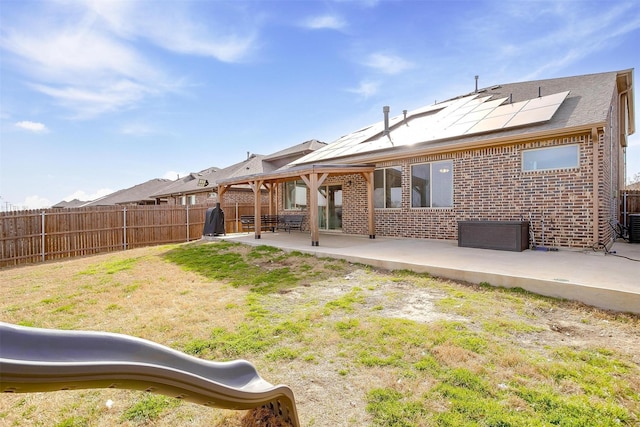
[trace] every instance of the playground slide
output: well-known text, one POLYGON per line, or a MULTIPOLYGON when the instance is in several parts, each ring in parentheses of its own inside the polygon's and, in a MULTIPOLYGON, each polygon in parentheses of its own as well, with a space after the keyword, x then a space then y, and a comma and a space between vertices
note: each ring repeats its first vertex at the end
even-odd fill
POLYGON ((295 426, 299 425, 293 392, 287 385, 274 386, 261 378, 252 364, 244 360, 225 362, 211 362, 193 357, 153 342, 121 334, 98 332, 57 330, 24 327, 0 322, 0 390, 5 393, 23 393, 95 388, 113 388, 139 390, 161 394, 212 407, 241 410, 266 407, 295 426))

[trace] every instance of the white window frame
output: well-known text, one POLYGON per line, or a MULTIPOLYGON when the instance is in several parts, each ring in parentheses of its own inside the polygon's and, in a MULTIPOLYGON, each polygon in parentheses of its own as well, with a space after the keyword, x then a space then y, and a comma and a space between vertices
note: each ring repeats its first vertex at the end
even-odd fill
POLYGON ((448 209, 453 208, 454 199, 453 196, 453 160, 445 160, 443 161, 429 162, 412 164, 410 169, 411 175, 411 192, 410 196, 411 200, 411 209, 448 209), (429 182, 428 186, 429 190, 429 206, 415 206, 413 194, 414 190, 414 185, 413 181, 414 177, 414 167, 422 166, 424 165, 429 165, 429 182), (434 182, 433 178, 434 172, 451 173, 450 188, 449 187, 451 204, 446 206, 433 206, 434 200, 433 194, 434 192, 434 182))
MULTIPOLYGON (((578 169, 580 166, 580 148, 578 144, 568 144, 566 145, 561 145, 538 148, 533 149, 523 150, 521 154, 521 168, 523 172, 531 172, 548 171, 568 169, 578 169), (553 151, 566 150, 568 149, 575 149, 575 162, 558 165, 554 165, 551 167, 542 167, 538 168, 537 165, 538 161, 534 159, 527 159, 527 154, 534 154, 543 152, 550 153, 553 151)), ((567 156, 569 159, 571 156, 567 156)))
POLYGON ((375 180, 375 173, 382 171, 382 175, 383 179, 382 187, 375 187, 374 183, 374 203, 375 209, 400 209, 402 206, 402 166, 388 166, 390 167, 379 168, 374 171, 374 182, 375 180), (387 193, 388 191, 391 199, 393 195, 391 189, 392 188, 388 188, 387 176, 387 170, 394 169, 400 173, 400 187, 392 187, 395 188, 399 188, 400 192, 400 196, 398 200, 398 206, 387 206, 387 193), (382 207, 377 202, 379 196, 375 192, 382 188, 382 207))
POLYGON ((290 210, 301 211, 307 207, 308 193, 308 188, 303 180, 293 180, 291 181, 286 181, 283 185, 283 206, 285 210, 290 210), (288 187, 292 185, 295 185, 294 196, 295 200, 291 201, 290 198, 290 190, 288 187))

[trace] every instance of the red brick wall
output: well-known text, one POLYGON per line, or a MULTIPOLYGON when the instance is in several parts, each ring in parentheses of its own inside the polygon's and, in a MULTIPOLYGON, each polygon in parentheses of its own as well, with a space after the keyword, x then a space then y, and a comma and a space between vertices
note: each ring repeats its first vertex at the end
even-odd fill
MULTIPOLYGON (((607 242, 611 236, 608 220, 617 213, 618 173, 621 146, 615 141, 615 127, 613 145, 610 140, 611 131, 608 127, 598 133, 596 146, 598 163, 597 174, 598 218, 594 220, 594 173, 593 169, 594 149, 591 132, 568 137, 408 158, 376 165, 378 167, 400 166, 402 170, 402 207, 395 209, 375 209, 376 234, 382 236, 456 240, 457 236, 457 221, 468 220, 531 220, 537 245, 561 247, 588 248, 598 241, 607 242), (453 208, 412 208, 410 196, 411 165, 442 160, 453 160, 453 208), (521 160, 523 150, 563 145, 574 144, 579 145, 579 168, 545 171, 522 171, 521 160), (594 238, 594 221, 597 221, 598 236, 594 238), (544 226, 544 242, 541 240, 544 226)), ((329 177, 323 185, 341 184, 343 188, 342 228, 344 233, 368 235, 367 190, 365 181, 360 174, 329 177)), ((289 212, 283 210, 282 189, 280 184, 276 199, 278 214, 299 213, 308 214, 308 210, 289 212)), ((613 109, 612 123, 618 123, 613 109)))
MULTIPOLYGON (((530 214, 537 244, 542 244, 542 229, 544 224, 545 245, 563 247, 589 247, 593 245, 593 146, 590 133, 572 137, 478 149, 428 156, 409 158, 377 165, 378 167, 401 166, 403 174, 402 192, 403 196, 402 207, 397 209, 376 209, 376 234, 384 236, 457 240, 457 220, 529 220, 530 214), (454 204, 452 208, 410 208, 410 165, 446 159, 453 160, 454 186, 454 204), (546 147, 565 144, 578 144, 580 153, 579 168, 528 172, 522 171, 521 162, 522 150, 546 147)), ((344 188, 343 232, 356 234, 367 234, 366 187, 364 180, 358 175, 336 177, 327 183, 342 182, 344 188), (344 186, 346 181, 352 181, 352 186, 344 186)), ((601 161, 599 174, 600 212, 609 212, 610 198, 608 194, 609 161, 601 161)), ((601 142, 607 137, 603 134, 598 145, 600 159, 609 158, 609 145, 601 142)), ((604 231, 608 226, 605 221, 600 228, 604 231)))

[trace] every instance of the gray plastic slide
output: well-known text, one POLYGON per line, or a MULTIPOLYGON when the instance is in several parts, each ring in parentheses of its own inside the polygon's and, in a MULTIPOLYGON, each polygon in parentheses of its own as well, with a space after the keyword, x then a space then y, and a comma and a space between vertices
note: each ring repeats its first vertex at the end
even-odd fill
POLYGON ((121 334, 98 332, 57 330, 25 327, 0 322, 0 390, 5 393, 23 393, 95 388, 110 388, 139 390, 161 394, 212 407, 242 410, 265 407, 297 427, 299 423, 292 390, 286 385, 272 385, 261 378, 252 364, 244 360, 225 362, 211 362, 193 357, 153 342, 121 334))

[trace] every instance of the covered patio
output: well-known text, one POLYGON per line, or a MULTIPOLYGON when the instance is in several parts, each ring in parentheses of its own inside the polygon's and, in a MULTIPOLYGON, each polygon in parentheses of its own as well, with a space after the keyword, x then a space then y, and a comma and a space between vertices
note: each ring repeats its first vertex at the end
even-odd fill
POLYGON ((269 215, 277 215, 277 204, 275 199, 278 185, 286 182, 300 179, 305 183, 309 191, 308 220, 311 238, 311 246, 319 246, 320 229, 319 224, 319 202, 318 193, 320 188, 330 176, 360 175, 366 183, 367 217, 368 238, 375 239, 374 179, 374 165, 325 165, 301 166, 267 173, 225 179, 218 182, 218 202, 223 203, 225 193, 234 186, 249 186, 254 194, 254 203, 255 239, 260 239, 262 226, 261 221, 261 196, 263 188, 268 194, 269 215))

